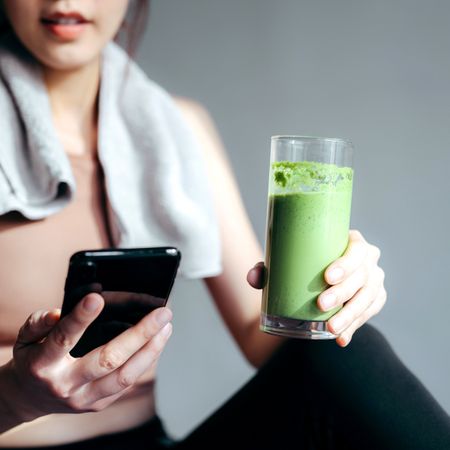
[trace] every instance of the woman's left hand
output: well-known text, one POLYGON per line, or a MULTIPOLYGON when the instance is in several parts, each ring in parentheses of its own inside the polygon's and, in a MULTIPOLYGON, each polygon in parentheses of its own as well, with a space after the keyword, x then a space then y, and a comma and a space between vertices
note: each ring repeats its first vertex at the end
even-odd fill
MULTIPOLYGON (((318 307, 323 311, 328 311, 339 306, 344 307, 328 321, 328 330, 338 336, 336 340, 338 344, 343 347, 349 344, 355 331, 381 310, 386 301, 386 291, 384 287, 384 272, 378 265, 380 250, 366 241, 359 231, 351 230, 349 234, 349 242, 344 255, 332 263, 325 271, 325 281, 331 286, 318 296, 318 307)), ((256 288, 261 288, 263 284, 264 263, 259 263, 249 271, 247 278, 249 284, 256 288)))
POLYGON ((325 281, 331 286, 319 295, 318 306, 322 311, 328 311, 338 306, 344 307, 328 321, 328 330, 338 336, 336 340, 339 345, 343 347, 349 344, 355 331, 382 309, 386 301, 387 295, 384 286, 384 272, 378 265, 380 250, 366 241, 359 231, 351 230, 349 234, 349 242, 344 255, 332 263, 325 271, 325 281))

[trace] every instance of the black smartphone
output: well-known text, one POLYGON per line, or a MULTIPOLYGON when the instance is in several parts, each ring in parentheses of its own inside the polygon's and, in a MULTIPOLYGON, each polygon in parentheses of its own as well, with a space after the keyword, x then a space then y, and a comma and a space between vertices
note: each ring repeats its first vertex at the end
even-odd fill
POLYGON ((74 357, 80 357, 97 347, 104 344, 138 322, 142 317, 158 307, 165 306, 175 280, 181 257, 180 251, 174 247, 156 247, 148 248, 88 250, 75 253, 70 259, 64 294, 61 316, 67 315, 84 296, 91 292, 99 293, 105 299, 105 306, 101 313, 87 329, 77 344, 69 353, 74 357))

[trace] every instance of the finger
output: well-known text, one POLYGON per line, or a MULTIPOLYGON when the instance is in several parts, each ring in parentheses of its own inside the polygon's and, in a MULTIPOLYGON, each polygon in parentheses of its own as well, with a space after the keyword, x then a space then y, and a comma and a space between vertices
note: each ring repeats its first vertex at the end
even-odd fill
POLYGON ((163 307, 153 311, 142 319, 139 323, 123 332, 118 336, 106 344, 92 351, 79 360, 77 363, 74 375, 77 379, 79 384, 83 384, 102 377, 112 372, 121 366, 142 347, 156 335, 165 326, 169 323, 172 318, 172 314, 169 308, 163 307))
POLYGON ((264 286, 265 271, 264 262, 259 262, 251 269, 250 269, 247 275, 247 280, 248 282, 253 288, 258 289, 262 289, 264 286))
POLYGON ((364 262, 368 251, 369 245, 358 231, 352 229, 349 234, 349 242, 344 255, 332 263, 325 271, 325 280, 328 284, 333 285, 340 282, 358 269, 364 262))
POLYGON ((337 344, 343 347, 347 346, 350 342, 355 331, 367 322, 371 318, 377 314, 378 314, 385 304, 387 297, 385 289, 383 288, 376 299, 359 317, 356 321, 355 321, 340 334, 336 340, 337 344))
POLYGON ((42 341, 42 339, 46 337, 58 320, 60 314, 60 310, 44 311, 46 310, 40 310, 32 313, 19 331, 16 343, 16 347, 20 347, 42 341))
POLYGON ((103 398, 118 394, 122 391, 134 385, 141 375, 153 365, 158 359, 170 336, 172 331, 172 325, 168 323, 146 344, 123 364, 122 366, 105 376, 89 383, 88 387, 85 392, 85 402, 89 404, 93 403, 103 398))
POLYGON ((330 318, 327 324, 328 329, 334 334, 339 335, 348 327, 361 316, 366 309, 368 309, 375 300, 378 294, 379 286, 370 285, 362 288, 358 291, 352 299, 348 301, 340 311, 330 318))
POLYGON ((318 307, 323 311, 328 311, 349 301, 357 292, 360 289, 366 284, 368 276, 366 267, 363 265, 340 283, 324 291, 318 298, 318 307))
POLYGON ((377 300, 381 292, 385 291, 383 286, 384 276, 384 271, 378 267, 373 272, 367 284, 357 291, 355 295, 346 303, 342 309, 329 320, 327 325, 329 330, 334 334, 339 335, 355 321, 370 307, 373 302, 377 300))
POLYGON ((86 409, 86 412, 96 412, 101 411, 111 405, 129 391, 132 387, 130 387, 123 390, 116 394, 99 400, 90 405, 90 407, 86 409))
POLYGON ((75 307, 71 313, 61 319, 48 335, 42 349, 42 357, 50 361, 53 361, 67 355, 76 344, 86 329, 100 313, 104 305, 104 301, 100 295, 95 293, 90 293, 81 300, 75 307))

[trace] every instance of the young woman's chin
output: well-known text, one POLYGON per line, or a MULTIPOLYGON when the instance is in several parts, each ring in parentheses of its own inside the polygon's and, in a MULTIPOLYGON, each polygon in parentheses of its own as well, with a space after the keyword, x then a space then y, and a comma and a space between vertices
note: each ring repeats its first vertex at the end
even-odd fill
POLYGON ((70 44, 56 44, 45 46, 27 46, 35 58, 45 67, 49 69, 63 71, 69 71, 79 69, 93 62, 98 60, 103 49, 103 46, 98 46, 94 48, 88 43, 72 43, 70 44))

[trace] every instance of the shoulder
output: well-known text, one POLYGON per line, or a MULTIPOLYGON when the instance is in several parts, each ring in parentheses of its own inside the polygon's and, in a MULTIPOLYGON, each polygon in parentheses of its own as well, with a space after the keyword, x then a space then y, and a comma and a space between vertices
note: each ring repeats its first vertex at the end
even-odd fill
POLYGON ((174 96, 173 99, 175 103, 187 121, 192 125, 199 127, 214 127, 214 125, 210 114, 204 105, 197 101, 190 98, 184 97, 174 96))
POLYGON ((199 102, 190 98, 176 96, 172 98, 200 145, 202 150, 207 158, 224 158, 225 150, 216 125, 211 115, 206 107, 199 102))

